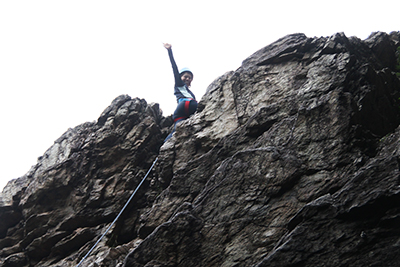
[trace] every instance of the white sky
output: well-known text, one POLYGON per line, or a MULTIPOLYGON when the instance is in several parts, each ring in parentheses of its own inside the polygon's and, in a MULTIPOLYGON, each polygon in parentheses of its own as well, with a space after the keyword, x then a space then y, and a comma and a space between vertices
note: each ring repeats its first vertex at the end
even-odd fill
POLYGON ((162 42, 172 43, 175 58, 179 68, 190 67, 194 73, 192 89, 199 100, 208 86, 216 78, 228 71, 237 69, 242 61, 259 49, 288 34, 303 32, 309 37, 329 36, 337 32, 343 32, 348 36, 356 36, 364 40, 373 31, 399 31, 399 18, 400 2, 391 0, 371 1, 346 0, 324 1, 231 1, 192 1, 62 0, 0 0, 0 112, 1 116, 0 141, 0 190, 8 180, 24 175, 37 160, 67 129, 88 121, 95 121, 114 98, 122 94, 143 98, 149 103, 158 102, 166 116, 173 113, 176 103, 173 94, 173 75, 166 50, 162 47, 162 42))

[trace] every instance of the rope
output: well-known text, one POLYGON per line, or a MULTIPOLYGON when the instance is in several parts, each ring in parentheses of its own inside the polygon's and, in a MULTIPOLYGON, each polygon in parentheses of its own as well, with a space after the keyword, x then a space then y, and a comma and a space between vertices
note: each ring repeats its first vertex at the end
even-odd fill
POLYGON ((89 251, 82 259, 76 267, 79 267, 86 258, 87 258, 97 245, 104 237, 115 223, 119 218, 130 202, 133 198, 136 193, 144 181, 147 177, 154 166, 158 159, 158 157, 157 157, 146 174, 137 187, 128 200, 117 216, 112 223, 98 240, 89 251))

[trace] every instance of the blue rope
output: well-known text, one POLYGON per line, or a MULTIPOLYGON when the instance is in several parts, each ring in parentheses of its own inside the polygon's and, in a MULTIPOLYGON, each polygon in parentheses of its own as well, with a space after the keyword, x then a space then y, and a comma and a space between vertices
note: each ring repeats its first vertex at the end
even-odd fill
POLYGON ((94 245, 89 251, 82 259, 76 267, 79 267, 86 258, 87 258, 97 245, 104 237, 115 223, 121 215, 128 205, 140 187, 144 181, 147 177, 154 166, 158 159, 158 157, 157 157, 148 171, 137 187, 128 200, 122 209, 112 223, 107 229, 105 232, 94 245))

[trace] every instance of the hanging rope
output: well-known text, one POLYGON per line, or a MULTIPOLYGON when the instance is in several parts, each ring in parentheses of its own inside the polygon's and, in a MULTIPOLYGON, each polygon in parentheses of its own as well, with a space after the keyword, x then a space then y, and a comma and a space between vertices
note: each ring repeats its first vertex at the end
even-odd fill
POLYGON ((97 245, 104 237, 115 223, 121 215, 128 205, 133 198, 136 193, 144 181, 147 177, 154 166, 158 159, 158 157, 157 157, 146 174, 128 200, 117 216, 112 223, 103 234, 99 239, 88 252, 82 259, 76 267, 79 267, 83 262, 90 254, 94 249, 97 245))

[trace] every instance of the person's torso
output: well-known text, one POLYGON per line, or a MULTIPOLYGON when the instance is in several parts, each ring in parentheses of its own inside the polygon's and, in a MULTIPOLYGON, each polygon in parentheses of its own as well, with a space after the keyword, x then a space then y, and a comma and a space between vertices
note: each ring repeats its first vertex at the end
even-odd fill
POLYGON ((186 98, 190 99, 194 99, 195 101, 195 96, 186 85, 182 86, 176 86, 174 91, 174 95, 176 96, 178 103, 179 101, 179 99, 186 98))

